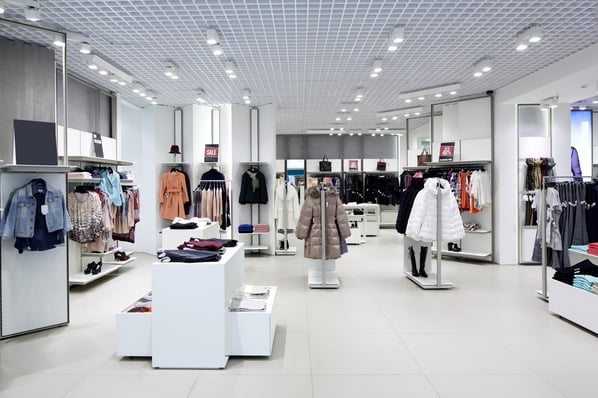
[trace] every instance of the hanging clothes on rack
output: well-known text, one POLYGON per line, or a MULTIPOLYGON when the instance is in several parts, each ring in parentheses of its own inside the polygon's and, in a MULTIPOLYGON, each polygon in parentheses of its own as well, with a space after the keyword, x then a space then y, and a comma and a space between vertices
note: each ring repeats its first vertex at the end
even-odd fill
POLYGON ((47 184, 45 180, 37 178, 24 186, 13 191, 9 196, 4 217, 0 226, 1 236, 7 238, 16 238, 14 246, 21 254, 25 249, 35 251, 41 251, 55 248, 55 245, 64 243, 64 234, 71 230, 72 226, 66 205, 65 197, 61 191, 47 184))
POLYGON ((294 228, 299 218, 300 212, 298 197, 297 192, 294 186, 287 183, 285 183, 278 186, 275 192, 274 214, 277 221, 277 228, 282 229, 287 229, 294 228))
POLYGON ((545 229, 546 244, 547 250, 547 264, 556 269, 560 268, 564 266, 563 257, 567 258, 566 263, 569 263, 568 256, 562 256, 563 247, 563 243, 561 235, 560 220, 563 209, 559 193, 555 188, 549 187, 546 191, 546 204, 542 203, 543 199, 543 195, 539 194, 535 195, 534 201, 532 207, 538 210, 541 206, 545 206, 546 212, 545 221, 538 223, 532 257, 532 261, 542 262, 542 233, 541 228, 545 229))
POLYGON ((213 168, 201 175, 200 183, 193 192, 193 197, 194 209, 193 211, 194 217, 204 218, 208 218, 220 225, 220 229, 225 230, 230 224, 230 201, 226 182, 224 174, 213 168))
POLYGON ((344 203, 348 203, 352 202, 359 203, 364 203, 363 188, 363 178, 361 174, 348 174, 345 176, 344 187, 344 203))
POLYGON ((364 201, 368 203, 376 203, 382 205, 394 205, 398 204, 400 191, 399 186, 399 178, 395 175, 365 174, 365 190, 364 201))
POLYGON ((325 251, 324 252, 326 259, 338 259, 341 255, 341 239, 347 239, 351 234, 347 215, 338 193, 335 189, 325 186, 320 187, 312 187, 308 189, 305 201, 301 209, 299 220, 296 227, 295 233, 297 238, 305 240, 304 247, 304 255, 306 258, 321 259, 324 245, 325 251), (320 201, 320 189, 326 189, 324 214, 326 225, 322 226, 322 211, 320 201), (322 228, 325 228, 326 241, 322 243, 322 228))
POLYGON ((553 169, 556 164, 552 158, 546 158, 542 157, 540 158, 527 158, 525 161, 527 167, 526 172, 526 190, 531 191, 538 189, 542 189, 542 181, 543 177, 550 176, 554 175, 553 169))
POLYGON ((442 240, 451 241, 462 239, 465 234, 463 224, 455 198, 451 191, 450 186, 447 180, 439 178, 428 178, 424 184, 424 187, 416 196, 408 221, 406 231, 406 235, 416 240, 426 241, 430 242, 436 240, 437 234, 437 201, 440 200, 442 209, 441 230, 441 236, 442 240))
POLYGON ((239 204, 268 204, 268 198, 266 182, 264 174, 256 167, 250 167, 242 176, 240 193, 239 196, 239 204))
POLYGON ((68 210, 74 228, 68 234, 70 239, 76 242, 85 243, 95 242, 101 235, 104 228, 102 216, 102 204, 99 195, 92 191, 81 192, 77 191, 68 193, 68 210))
POLYGON ((184 218, 185 216, 185 212, 184 203, 189 201, 189 194, 186 187, 185 176, 179 171, 175 169, 163 173, 162 176, 158 196, 159 203, 161 204, 160 217, 165 219, 172 220, 177 217, 184 218))
POLYGON ((114 224, 114 228, 112 234, 112 238, 115 240, 133 243, 135 242, 135 225, 140 221, 139 212, 139 188, 135 187, 124 190, 124 202, 122 206, 115 209, 114 224))
POLYGON ((395 227, 397 231, 402 234, 405 234, 409 218, 416 196, 424 187, 425 180, 421 177, 413 177, 410 181, 408 188, 401 194, 395 227))

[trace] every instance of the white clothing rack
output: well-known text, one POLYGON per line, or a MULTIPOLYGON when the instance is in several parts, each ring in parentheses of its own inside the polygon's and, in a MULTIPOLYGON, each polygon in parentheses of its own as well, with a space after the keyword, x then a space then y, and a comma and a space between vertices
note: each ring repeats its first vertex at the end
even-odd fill
MULTIPOLYGON (((406 277, 415 283, 421 288, 425 290, 432 290, 449 289, 454 287, 452 282, 442 279, 442 255, 440 250, 442 241, 442 204, 440 199, 441 197, 441 189, 440 184, 437 184, 437 192, 436 196, 437 206, 436 245, 437 249, 436 256, 436 272, 434 273, 430 271, 428 277, 414 276, 409 269, 408 263, 404 261, 404 273, 406 277)), ((430 244, 429 251, 429 256, 432 256, 432 247, 430 244)), ((407 239, 404 239, 405 249, 407 245, 407 239)))
MULTIPOLYGON (((285 206, 283 210, 283 249, 279 249, 275 250, 275 255, 296 255, 297 247, 289 247, 288 242, 288 231, 289 227, 288 212, 288 207, 285 206)), ((288 182, 284 182, 285 186, 283 201, 286 205, 287 200, 288 188, 288 182)), ((276 224, 275 226, 277 228, 279 227, 276 224)), ((278 233, 278 228, 275 232, 278 233)))

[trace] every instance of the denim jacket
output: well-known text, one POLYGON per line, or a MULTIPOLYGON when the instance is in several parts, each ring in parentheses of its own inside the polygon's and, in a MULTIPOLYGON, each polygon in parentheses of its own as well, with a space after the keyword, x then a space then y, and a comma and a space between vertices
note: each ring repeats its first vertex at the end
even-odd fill
POLYGON ((36 210, 36 200, 33 194, 33 189, 45 190, 45 205, 47 206, 46 223, 49 232, 51 233, 63 229, 65 233, 73 228, 67 211, 66 202, 63 193, 59 190, 47 185, 45 181, 41 179, 36 179, 30 183, 12 192, 6 207, 5 216, 0 228, 1 236, 8 238, 16 237, 19 238, 29 238, 33 237, 34 233, 36 210))

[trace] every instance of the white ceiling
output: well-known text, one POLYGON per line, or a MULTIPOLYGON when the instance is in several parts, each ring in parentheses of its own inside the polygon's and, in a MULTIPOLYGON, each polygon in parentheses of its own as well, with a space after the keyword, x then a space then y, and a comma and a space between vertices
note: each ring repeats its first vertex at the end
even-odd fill
MULTIPOLYGON (((456 82, 461 83, 460 96, 474 95, 503 87, 598 42, 598 1, 516 0, 335 0, 313 1, 306 0, 138 1, 40 1, 43 19, 38 25, 90 36, 94 53, 114 64, 156 93, 160 104, 177 107, 195 102, 194 89, 204 88, 210 105, 242 103, 241 89, 251 89, 253 105, 275 103, 277 107, 277 129, 279 133, 300 133, 310 129, 326 129, 338 123, 335 119, 343 104, 352 101, 357 87, 363 87, 365 96, 351 120, 343 123, 346 130, 376 128, 376 112, 410 106, 397 99, 398 93, 456 82), (543 39, 523 53, 515 51, 515 36, 531 24, 541 24, 543 39), (397 23, 405 26, 405 40, 393 54, 386 49, 388 34, 397 23), (224 56, 214 56, 206 42, 206 28, 217 27, 224 56), (473 64, 486 57, 492 59, 494 69, 482 78, 473 78, 473 64), (179 66, 180 79, 173 82, 162 73, 168 60, 179 66), (374 58, 381 58, 383 69, 378 78, 369 78, 369 71, 374 58), (229 79, 224 70, 225 60, 235 60, 238 79, 229 79)), ((107 90, 120 92, 127 101, 147 107, 148 102, 132 93, 129 86, 120 87, 87 68, 75 45, 69 45, 68 71, 107 90)), ((38 36, 17 32, 0 24, 0 35, 42 42, 38 36)), ((23 21, 22 9, 8 7, 4 18, 23 21)), ((390 122, 390 127, 404 127, 404 119, 390 122)))

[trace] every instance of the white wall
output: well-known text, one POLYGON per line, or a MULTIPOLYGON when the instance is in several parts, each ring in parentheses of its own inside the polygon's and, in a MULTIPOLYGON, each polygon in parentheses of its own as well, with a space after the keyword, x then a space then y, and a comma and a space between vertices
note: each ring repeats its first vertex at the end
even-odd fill
POLYGON ((141 109, 120 100, 117 105, 119 114, 118 131, 119 143, 121 154, 120 159, 134 162, 133 170, 136 182, 140 188, 140 221, 136 227, 136 241, 134 245, 122 243, 125 249, 153 254, 160 245, 161 239, 158 233, 162 228, 169 224, 170 221, 159 219, 159 206, 157 194, 161 176, 165 168, 161 163, 172 161, 172 155, 168 153, 174 138, 174 108, 154 106, 141 109))
POLYGON ((205 144, 215 143, 212 136, 212 108, 207 106, 193 104, 183 108, 183 144, 181 149, 184 162, 189 165, 186 169, 189 175, 192 190, 198 185, 201 175, 208 169, 200 165, 204 160, 204 154, 205 144))

